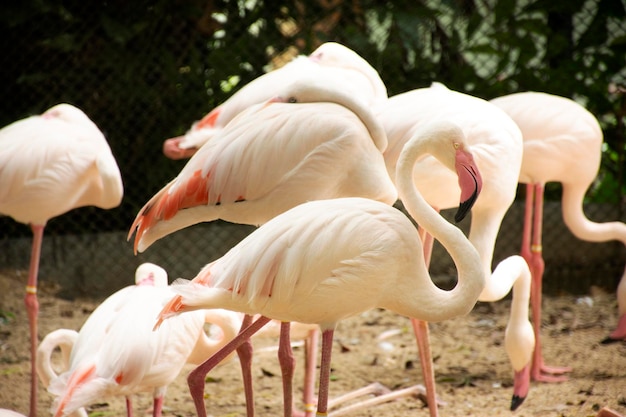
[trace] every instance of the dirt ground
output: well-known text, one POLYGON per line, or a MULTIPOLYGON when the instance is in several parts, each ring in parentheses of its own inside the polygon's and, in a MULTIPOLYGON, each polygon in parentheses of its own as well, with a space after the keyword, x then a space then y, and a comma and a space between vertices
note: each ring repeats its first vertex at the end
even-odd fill
MULTIPOLYGON (((524 404, 514 413, 508 411, 512 390, 512 373, 503 346, 503 337, 508 315, 509 300, 490 304, 479 303, 471 314, 460 319, 430 325, 438 395, 446 403, 439 408, 441 416, 592 416, 604 405, 626 415, 626 343, 598 344, 616 323, 616 304, 614 295, 593 288, 587 296, 559 296, 544 299, 543 345, 547 364, 574 367, 568 381, 554 384, 534 383, 524 404)), ((377 380, 393 390, 423 382, 417 350, 408 319, 377 309, 341 322, 337 331, 333 355, 331 398, 377 380), (398 333, 380 341, 379 334, 396 328, 398 333)), ((25 272, 0 271, 0 406, 27 414, 29 395, 29 368, 27 321, 23 304, 25 272)), ((282 393, 280 371, 274 350, 277 340, 260 339, 255 341, 254 378, 257 416, 282 416, 282 393)), ((210 417, 245 416, 245 406, 238 362, 234 360, 214 369, 206 386, 206 406, 210 417)), ((40 289, 40 339, 56 328, 78 329, 101 300, 81 299, 70 301, 54 297, 58 290, 53 284, 44 282, 40 289)), ((174 383, 169 386, 165 401, 164 416, 194 416, 195 412, 186 384, 186 375, 192 368, 188 364, 174 383)), ((351 415, 384 417, 411 416, 428 416, 428 410, 418 398, 405 398, 357 412, 351 415)), ((91 417, 126 415, 123 398, 103 398, 101 402, 87 407, 91 417)), ((146 392, 134 398, 135 416, 150 415, 152 396, 146 392)), ((40 385, 39 396, 39 416, 50 415, 51 397, 40 385)), ((295 396, 298 401, 301 394, 303 351, 297 347, 295 353, 298 364, 295 396)))

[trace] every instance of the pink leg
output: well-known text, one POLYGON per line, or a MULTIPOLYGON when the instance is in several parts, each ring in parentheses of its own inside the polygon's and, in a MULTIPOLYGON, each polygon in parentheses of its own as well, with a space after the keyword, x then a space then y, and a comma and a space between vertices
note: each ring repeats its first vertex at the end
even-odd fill
POLYGON ((328 413, 328 406, 329 388, 331 363, 332 349, 334 333, 334 329, 330 329, 322 331, 322 339, 321 362, 319 383, 318 403, 316 417, 325 417, 328 413))
POLYGON ((37 399, 38 379, 36 371, 36 355, 38 343, 38 323, 39 305, 37 297, 38 274, 42 242, 45 225, 31 225, 33 235, 33 239, 28 279, 26 287, 26 293, 24 301, 26 307, 30 330, 31 379, 30 413, 30 417, 37 417, 37 399))
POLYGON ((293 380, 295 365, 295 360, 291 346, 290 329, 290 322, 281 322, 280 339, 278 353, 278 357, 281 368, 283 386, 284 408, 284 416, 287 417, 291 416, 294 410, 293 401, 293 380))
POLYGON ((127 417, 133 417, 133 410, 132 401, 130 396, 126 396, 125 400, 126 404, 127 412, 127 417))
MULTIPOLYGON (((304 417, 312 417, 315 410, 314 397, 316 369, 318 350, 319 329, 310 330, 305 342, 305 367, 303 398, 304 404, 304 417)), ((294 410, 294 417, 300 414, 294 410)))
MULTIPOLYGON (((411 319, 412 324, 416 338, 424 382, 426 389, 426 394, 430 417, 438 417, 438 409, 436 397, 436 390, 434 373, 432 365, 432 356, 430 348, 428 323, 420 320, 411 319)), ((429 267, 434 241, 433 237, 420 227, 419 232, 423 245, 423 254, 427 268, 429 267)))
POLYGON ((162 410, 164 398, 163 395, 159 395, 153 399, 154 406, 153 407, 153 417, 161 417, 162 415, 162 410))
POLYGON ((411 321, 416 337, 422 370, 423 377, 426 390, 427 403, 429 408, 429 413, 431 417, 438 417, 438 408, 437 404, 434 374, 432 366, 432 357, 430 348, 428 323, 427 322, 415 319, 411 319, 411 321))
POLYGON ((242 344, 249 340, 252 335, 270 321, 270 319, 262 316, 240 332, 235 338, 228 343, 221 349, 200 365, 191 372, 188 377, 188 386, 193 399, 198 417, 207 417, 206 410, 204 404, 204 394, 205 378, 209 371, 217 365, 242 344))
POLYGON ((522 255, 528 262, 532 277, 531 292, 531 305, 533 324, 535 335, 535 348, 532 361, 531 376, 533 380, 544 382, 560 382, 568 380, 567 376, 557 376, 572 370, 568 367, 556 367, 545 365, 543 360, 540 335, 541 325, 542 278, 545 266, 542 254, 542 235, 543 201, 544 188, 542 184, 527 184, 526 211, 532 206, 533 214, 525 213, 525 222, 523 240, 523 245, 528 244, 527 227, 526 222, 532 222, 532 241, 529 246, 522 248, 522 255), (529 204, 529 190, 531 202, 529 204), (534 204, 532 200, 534 196, 534 204))
MULTIPOLYGON (((253 389, 252 370, 253 347, 251 342, 249 339, 242 342, 242 344, 237 348, 237 352, 240 362, 246 402, 246 413, 247 417, 254 417, 255 411, 253 389)), ((240 329, 240 333, 252 323, 253 316, 245 314, 243 319, 241 328, 240 329)))

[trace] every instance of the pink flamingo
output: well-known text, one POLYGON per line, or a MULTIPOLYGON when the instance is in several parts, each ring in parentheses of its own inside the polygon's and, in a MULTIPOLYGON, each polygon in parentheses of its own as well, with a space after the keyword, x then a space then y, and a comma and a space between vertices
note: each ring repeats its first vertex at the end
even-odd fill
POLYGON ((261 76, 246 85, 226 101, 193 125, 185 135, 166 140, 163 145, 163 151, 166 156, 172 159, 190 158, 200 146, 216 135, 239 113, 251 106, 266 101, 271 98, 277 88, 304 78, 314 78, 340 84, 347 93, 364 101, 371 106, 388 98, 386 88, 377 71, 355 52, 339 43, 328 42, 323 44, 308 56, 298 56, 284 66, 261 76))
MULTIPOLYGON (((522 139, 521 132, 512 120, 497 107, 482 99, 451 90, 439 83, 433 83, 432 87, 414 90, 391 97, 378 110, 377 115, 384 124, 389 143, 384 155, 389 172, 394 172, 403 146, 421 126, 433 120, 451 120, 463 129, 469 148, 474 156, 483 179, 483 187, 472 209, 471 224, 469 239, 480 255, 487 282, 479 301, 496 301, 502 299, 513 289, 513 297, 510 316, 505 335, 505 347, 514 371, 514 385, 511 409, 516 409, 526 398, 530 384, 529 367, 534 345, 532 327, 528 318, 528 308, 530 292, 530 271, 525 261, 520 256, 512 256, 500 262, 492 272, 493 253, 498 232, 504 216, 515 198, 520 167, 522 160, 522 139)), ((413 172, 413 181, 430 205, 439 210, 455 207, 459 199, 459 191, 454 173, 431 156, 418 161, 413 172)), ((434 381, 429 348, 427 323, 413 320, 425 381, 434 381)), ((434 383, 427 387, 428 402, 435 404, 434 383)), ((428 239, 426 256, 429 260, 432 241, 428 239)), ((438 415, 436 407, 431 409, 431 416, 438 415)))
POLYGON ((90 316, 82 327, 72 348, 68 370, 53 378, 48 390, 56 396, 55 416, 59 417, 73 412, 104 397, 112 395, 125 395, 128 417, 132 416, 131 394, 144 391, 154 391, 154 417, 160 416, 166 387, 179 373, 185 363, 200 363, 224 345, 237 334, 239 322, 237 314, 223 310, 208 310, 181 317, 156 332, 151 331, 154 319, 167 299, 171 298, 173 293, 168 285, 167 273, 157 265, 145 263, 137 268, 135 279, 136 285, 126 287, 109 296, 90 316), (202 331, 205 322, 218 325, 224 335, 217 338, 210 338, 202 331))
MULTIPOLYGON (((567 228, 579 239, 595 242, 618 240, 626 245, 626 225, 620 222, 595 223, 586 218, 583 209, 583 200, 586 192, 596 177, 600 166, 603 134, 596 118, 582 106, 567 98, 536 92, 525 92, 500 97, 490 101, 502 109, 520 126, 524 141, 524 154, 519 182, 526 184, 526 200, 521 254, 530 264, 532 275, 532 293, 531 298, 533 321, 537 344, 533 357, 532 376, 536 381, 557 382, 567 379, 562 373, 570 371, 570 367, 552 367, 544 364, 540 343, 542 282, 544 267, 542 252, 543 193, 546 182, 556 181, 562 183, 562 215, 567 228)), ((626 339, 626 279, 622 277, 617 292, 619 319, 617 327, 604 342, 626 339)))
MULTIPOLYGON (((280 90, 277 97, 248 108, 196 152, 176 178, 155 195, 140 211, 130 230, 129 237, 136 231, 134 250, 143 251, 159 238, 196 223, 218 219, 254 225, 261 224, 292 207, 307 200, 352 196, 360 196, 382 201, 390 205, 397 200, 397 191, 387 172, 382 154, 387 144, 384 130, 366 105, 328 81, 303 78, 280 90)), ((238 351, 242 363, 249 415, 253 415, 253 407, 250 368, 250 345, 246 344, 238 351)), ((280 359, 286 373, 292 360, 288 353, 280 359)))
MULTIPOLYGON (((188 379, 190 390, 199 416, 206 417, 203 396, 205 374, 271 319, 318 324, 322 331, 322 354, 317 416, 325 416, 327 412, 330 359, 334 329, 339 320, 373 308, 385 308, 400 314, 429 321, 443 320, 466 314, 471 310, 484 285, 484 276, 478 253, 460 230, 446 221, 424 201, 413 185, 411 172, 416 159, 427 152, 434 154, 447 166, 456 167, 463 194, 474 198, 480 188, 480 178, 472 158, 466 153, 463 134, 457 126, 449 123, 439 123, 428 126, 416 133, 415 140, 408 142, 398 164, 398 189, 402 200, 413 218, 443 244, 451 254, 459 271, 457 287, 449 292, 440 289, 432 283, 422 255, 422 244, 409 219, 396 209, 384 203, 362 198, 345 198, 308 202, 282 213, 260 227, 218 260, 208 265, 189 283, 173 286, 181 294, 173 298, 161 312, 157 327, 179 313, 202 308, 224 308, 262 316, 238 335, 231 343, 191 373, 188 379)), ((289 340, 282 332, 281 345, 289 340)))
POLYGON ((31 116, 0 129, 0 213, 10 216, 16 221, 30 225, 34 236, 25 299, 29 322, 31 343, 31 388, 30 417, 36 417, 37 382, 36 365, 38 300, 36 295, 40 254, 45 225, 52 218, 61 215, 74 208, 91 205, 106 209, 114 208, 121 203, 123 188, 120 171, 103 134, 91 120, 79 109, 68 104, 58 104, 39 116, 31 116))
MULTIPOLYGON (((39 345, 37 351, 37 372, 44 388, 48 388, 52 380, 57 378, 58 375, 53 366, 52 361, 52 354, 57 348, 60 350, 61 358, 60 368, 63 370, 69 369, 71 352, 78 338, 78 332, 70 329, 56 329, 45 336, 39 345)), ((84 408, 80 408, 69 415, 72 417, 87 417, 88 415, 84 408)))

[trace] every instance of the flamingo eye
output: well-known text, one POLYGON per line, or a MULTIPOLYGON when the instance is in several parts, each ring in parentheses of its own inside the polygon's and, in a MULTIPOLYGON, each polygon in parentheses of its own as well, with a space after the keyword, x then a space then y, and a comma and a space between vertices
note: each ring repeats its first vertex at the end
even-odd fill
POLYGON ((458 150, 459 149, 461 148, 461 144, 457 142, 454 142, 453 145, 454 149, 458 150))
POLYGON ((297 99, 295 97, 291 97, 286 101, 289 103, 297 103, 297 99))

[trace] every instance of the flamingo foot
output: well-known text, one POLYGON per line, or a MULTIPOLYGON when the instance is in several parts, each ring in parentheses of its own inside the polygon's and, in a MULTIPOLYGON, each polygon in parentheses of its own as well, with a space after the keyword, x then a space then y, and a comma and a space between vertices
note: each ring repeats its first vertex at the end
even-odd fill
POLYGON ((608 344, 626 340, 626 314, 620 315, 616 329, 612 332, 606 338, 601 341, 601 344, 608 344))
POLYGON ((623 417, 623 415, 614 410, 611 409, 606 407, 603 407, 598 413, 595 417, 623 417))
MULTIPOLYGON (((418 398, 427 404, 426 393, 426 388, 422 385, 417 385, 403 389, 392 391, 387 388, 382 384, 375 382, 361 389, 337 398, 330 402, 328 406, 336 406, 340 403, 366 394, 372 394, 376 396, 361 402, 350 405, 330 413, 330 417, 339 417, 356 411, 364 408, 368 408, 400 398, 411 396, 418 398)), ((437 398, 436 401, 438 406, 445 406, 445 403, 437 398)))
POLYGON ((542 362, 539 366, 533 368, 532 373, 532 379, 539 382, 554 383, 563 382, 568 380, 569 378, 563 374, 573 371, 571 367, 560 367, 544 365, 542 362))

